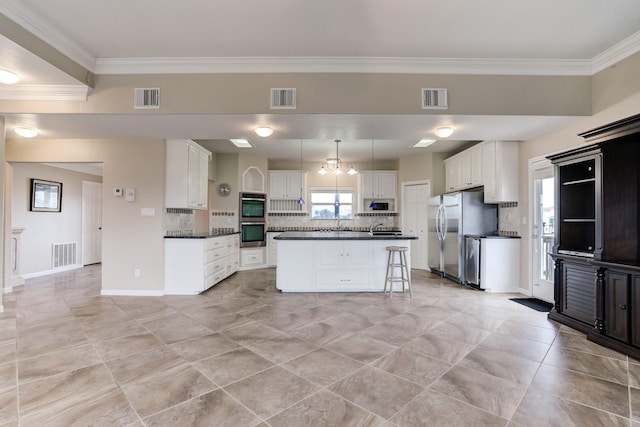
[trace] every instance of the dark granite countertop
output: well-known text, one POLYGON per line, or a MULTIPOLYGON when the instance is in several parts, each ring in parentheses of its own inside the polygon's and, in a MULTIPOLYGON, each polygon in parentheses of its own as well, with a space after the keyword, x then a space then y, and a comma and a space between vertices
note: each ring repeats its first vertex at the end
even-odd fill
POLYGON ((230 232, 208 233, 199 233, 179 235, 165 235, 164 238, 167 239, 203 239, 223 236, 236 234, 240 233, 236 231, 237 232, 230 232))
POLYGON ((418 238, 415 236, 399 234, 377 234, 371 235, 367 232, 355 231, 324 231, 302 232, 288 231, 274 237, 275 240, 414 240, 418 238))
POLYGON ((519 239, 522 237, 518 236, 514 236, 500 235, 495 234, 493 235, 465 235, 464 237, 478 238, 493 239, 519 239))

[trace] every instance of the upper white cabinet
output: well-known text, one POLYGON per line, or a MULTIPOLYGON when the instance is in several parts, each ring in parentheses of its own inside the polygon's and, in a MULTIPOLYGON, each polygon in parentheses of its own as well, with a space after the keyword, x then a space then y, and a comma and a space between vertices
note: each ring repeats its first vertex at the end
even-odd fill
POLYGON ((518 141, 486 141, 481 144, 482 154, 484 194, 484 203, 518 202, 519 181, 518 170, 518 141))
POLYGON ((479 146, 475 146, 445 160, 445 181, 446 191, 453 191, 480 186, 482 185, 482 153, 479 146))
POLYGON ((177 139, 166 140, 166 163, 165 186, 165 206, 173 208, 207 209, 209 166, 209 161, 211 157, 211 153, 191 140, 177 139))
POLYGON ((303 197, 306 202, 306 191, 307 171, 299 170, 273 170, 269 172, 269 196, 270 202, 269 207, 269 211, 274 212, 306 212, 306 204, 298 204, 299 197, 303 197))
POLYGON ((397 171, 360 171, 358 175, 358 181, 360 205, 360 211, 365 212, 370 211, 369 205, 372 201, 389 203, 389 211, 395 211, 397 192, 397 171))
POLYGON ((485 203, 513 202, 518 200, 518 141, 485 141, 445 160, 445 189, 449 192, 484 186, 484 199, 485 203))

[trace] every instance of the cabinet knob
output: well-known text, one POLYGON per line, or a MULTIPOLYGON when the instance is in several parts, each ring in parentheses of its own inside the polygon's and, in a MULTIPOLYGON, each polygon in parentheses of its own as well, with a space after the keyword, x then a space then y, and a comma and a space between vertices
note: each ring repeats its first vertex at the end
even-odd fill
POLYGON ((626 310, 627 306, 625 304, 621 304, 617 307, 621 310, 626 310))

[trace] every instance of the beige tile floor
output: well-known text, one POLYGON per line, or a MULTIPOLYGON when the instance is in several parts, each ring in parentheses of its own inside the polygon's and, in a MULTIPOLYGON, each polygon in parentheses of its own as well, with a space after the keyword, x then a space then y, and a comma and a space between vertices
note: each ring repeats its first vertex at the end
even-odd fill
POLYGON ((390 299, 380 294, 281 294, 275 290, 275 269, 239 272, 202 295, 190 297, 100 297, 100 265, 79 270, 28 280, 27 284, 4 296, 5 313, 0 314, 0 426, 526 426, 640 426, 640 362, 587 341, 584 335, 546 319, 546 315, 513 303, 504 295, 491 295, 461 287, 421 271, 413 270, 414 299, 399 294, 390 299))

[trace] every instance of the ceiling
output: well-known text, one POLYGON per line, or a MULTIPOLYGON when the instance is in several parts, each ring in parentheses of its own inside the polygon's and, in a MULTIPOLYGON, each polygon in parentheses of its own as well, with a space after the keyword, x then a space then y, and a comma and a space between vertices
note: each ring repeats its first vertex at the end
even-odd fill
MULTIPOLYGON (((541 74, 557 74, 568 68, 575 74, 590 74, 606 66, 611 58, 621 59, 640 50, 640 9, 637 0, 538 0, 534 1, 488 0, 474 3, 467 0, 406 0, 402 2, 366 0, 307 2, 292 0, 183 0, 139 0, 132 2, 112 2, 101 0, 0 0, 0 13, 42 39, 79 64, 97 74, 171 72, 186 64, 204 72, 267 70, 271 72, 298 70, 328 72, 382 70, 494 73, 502 66, 517 74, 534 68, 541 74)), ((365 161, 371 157, 371 140, 375 141, 376 158, 393 158, 418 152, 410 146, 442 124, 453 124, 457 131, 451 139, 437 142, 428 151, 452 152, 474 141, 486 139, 520 140, 533 138, 569 123, 577 117, 468 116, 426 115, 255 115, 153 114, 122 115, 22 114, 18 111, 5 112, 8 130, 19 124, 38 126, 42 138, 154 138, 191 137, 216 152, 239 152, 225 140, 234 136, 247 136, 255 125, 267 123, 276 131, 269 139, 251 138, 253 154, 275 159, 298 159, 300 140, 304 140, 305 161, 333 157, 336 138, 342 139, 339 156, 348 161, 365 161)), ((34 94, 37 90, 69 92, 81 84, 54 66, 0 34, 0 67, 19 72, 23 80, 11 90, 34 94)), ((17 99, 4 97, 8 89, 0 87, 0 99, 17 99)))

